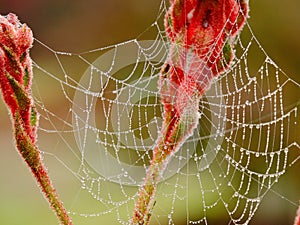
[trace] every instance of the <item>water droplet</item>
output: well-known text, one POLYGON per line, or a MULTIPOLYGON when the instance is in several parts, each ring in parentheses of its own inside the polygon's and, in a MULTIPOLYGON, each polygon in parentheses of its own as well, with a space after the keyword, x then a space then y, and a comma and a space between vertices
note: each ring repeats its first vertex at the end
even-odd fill
POLYGON ((195 9, 194 9, 190 11, 187 16, 189 22, 190 20, 191 22, 192 17, 193 19, 195 9))
POLYGON ((202 23, 203 28, 207 28, 209 25, 208 21, 205 19, 204 19, 202 23))

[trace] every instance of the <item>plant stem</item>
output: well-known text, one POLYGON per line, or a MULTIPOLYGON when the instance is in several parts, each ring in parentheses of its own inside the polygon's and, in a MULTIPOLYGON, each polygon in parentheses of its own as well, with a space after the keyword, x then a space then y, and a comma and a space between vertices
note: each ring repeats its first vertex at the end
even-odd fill
POLYGON ((38 114, 35 108, 31 94, 32 66, 32 62, 29 53, 33 40, 33 36, 31 30, 24 24, 20 23, 16 15, 9 14, 5 17, 0 15, 0 88, 5 102, 11 113, 17 149, 24 160, 30 169, 51 207, 55 212, 58 219, 62 225, 72 225, 72 221, 59 198, 52 184, 47 171, 42 161, 39 149, 36 144, 37 136, 36 132, 38 123, 38 114))
POLYGON ((300 203, 299 205, 299 209, 298 207, 297 215, 294 222, 294 225, 300 225, 300 203))
POLYGON ((248 1, 244 0, 239 1, 233 0, 209 1, 179 1, 170 0, 171 5, 165 16, 165 29, 171 45, 169 56, 160 74, 159 81, 160 95, 161 101, 164 107, 164 113, 163 124, 159 138, 153 151, 153 157, 150 166, 147 171, 144 183, 140 188, 130 224, 135 225, 145 225, 149 224, 152 211, 155 203, 154 199, 158 184, 161 178, 169 159, 192 134, 198 123, 199 118, 198 113, 200 97, 210 88, 212 79, 228 69, 234 57, 233 41, 238 32, 242 29, 248 14, 248 1))
POLYGON ((134 214, 131 220, 131 225, 141 224, 145 225, 149 224, 152 211, 153 208, 155 203, 154 199, 155 193, 157 189, 158 183, 160 179, 160 173, 162 165, 164 163, 159 163, 155 164, 151 164, 149 168, 148 169, 145 179, 144 185, 142 187, 139 192, 139 197, 136 204, 134 211, 134 214))
POLYGON ((22 157, 25 161, 31 170, 31 171, 45 196, 49 203, 51 207, 55 212, 61 224, 66 225, 72 225, 72 222, 65 209, 61 201, 60 201, 48 175, 48 173, 42 161, 38 148, 32 142, 22 127, 21 117, 17 113, 14 120, 15 134, 16 145, 22 157))
POLYGON ((147 172, 143 186, 139 189, 138 199, 136 203, 133 215, 130 223, 133 225, 139 224, 140 225, 145 225, 149 224, 152 213, 153 208, 156 202, 154 198, 157 190, 158 184, 162 176, 162 174, 168 162, 170 157, 178 150, 181 144, 187 140, 198 123, 198 116, 191 116, 189 122, 181 119, 182 115, 177 115, 173 104, 165 103, 164 123, 161 132, 161 136, 158 141, 153 151, 153 157, 150 166, 147 171, 147 172))

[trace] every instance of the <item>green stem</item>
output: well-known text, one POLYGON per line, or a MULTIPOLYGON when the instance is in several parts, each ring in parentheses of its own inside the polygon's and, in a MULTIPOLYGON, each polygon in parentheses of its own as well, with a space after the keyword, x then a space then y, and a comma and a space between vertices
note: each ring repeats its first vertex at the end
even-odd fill
POLYGON ((152 213, 152 210, 156 201, 154 199, 160 177, 160 174, 163 163, 162 161, 161 163, 151 164, 146 175, 144 184, 141 188, 139 192, 139 196, 135 207, 133 216, 130 224, 133 225, 145 225, 149 224, 152 213))
POLYGON ((54 188, 49 177, 45 167, 44 166, 38 148, 33 144, 31 140, 26 133, 23 128, 20 116, 17 111, 14 118, 14 123, 16 144, 19 152, 23 158, 30 168, 35 177, 37 182, 40 186, 41 189, 48 201, 51 207, 55 212, 59 220, 62 225, 72 225, 72 221, 64 207, 62 203, 59 199, 55 189, 54 188))
POLYGON ((24 24, 20 23, 16 15, 9 13, 6 17, 0 15, 0 88, 5 102, 8 108, 11 112, 15 138, 16 142, 16 146, 20 154, 30 169, 51 207, 55 212, 59 220, 62 225, 72 225, 72 221, 68 215, 53 186, 42 160, 39 149, 36 145, 36 133, 38 122, 38 114, 35 108, 31 94, 32 66, 32 61, 29 54, 29 49, 32 47, 33 37, 31 30, 24 24))
MULTIPOLYGON (((171 155, 175 153, 178 149, 181 143, 183 143, 190 136, 190 132, 186 132, 190 129, 184 129, 183 122, 180 118, 175 115, 172 107, 165 107, 165 114, 164 123, 161 130, 162 135, 159 139, 153 151, 153 157, 149 168, 148 168, 144 183, 139 190, 138 199, 135 206, 133 215, 130 222, 131 225, 147 225, 149 224, 153 209, 156 202, 155 197, 159 181, 171 155)), ((189 123, 190 127, 194 127, 194 123, 189 123)))

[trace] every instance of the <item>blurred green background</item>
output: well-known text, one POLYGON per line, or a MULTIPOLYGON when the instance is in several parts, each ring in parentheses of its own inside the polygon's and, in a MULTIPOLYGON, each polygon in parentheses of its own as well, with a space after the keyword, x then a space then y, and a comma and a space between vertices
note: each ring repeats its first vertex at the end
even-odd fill
MULTIPOLYGON (((0 0, 0 11, 2 15, 11 12, 16 13, 22 22, 26 23, 32 28, 35 37, 57 51, 79 52, 121 42, 136 37, 155 20, 159 6, 160 0, 145 1, 131 0, 124 1, 120 0, 105 1, 101 0, 75 0, 71 1, 65 0, 29 0, 25 1, 9 0, 0 0)), ((0 144, 1 148, 0 167, 0 224, 6 225, 37 224, 57 224, 56 219, 49 209, 48 204, 41 195, 31 175, 14 148, 9 117, 4 104, 0 103, 0 144)), ((300 1, 294 0, 281 1, 277 0, 262 0, 258 1, 250 1, 251 9, 250 13, 251 17, 249 21, 256 36, 270 57, 293 79, 300 83, 300 1)), ((287 201, 274 193, 270 192, 263 201, 251 224, 278 225, 292 224, 296 208, 287 201)), ((279 183, 272 189, 294 202, 300 199, 300 180, 299 176, 300 166, 299 160, 281 179, 279 183)), ((58 190, 68 190, 68 180, 61 177, 54 181, 58 190)), ((47 60, 44 55, 33 48, 32 53, 32 59, 47 60)), ((69 197, 67 191, 62 191, 62 199, 69 197)), ((48 93, 54 98, 53 93, 48 93)))

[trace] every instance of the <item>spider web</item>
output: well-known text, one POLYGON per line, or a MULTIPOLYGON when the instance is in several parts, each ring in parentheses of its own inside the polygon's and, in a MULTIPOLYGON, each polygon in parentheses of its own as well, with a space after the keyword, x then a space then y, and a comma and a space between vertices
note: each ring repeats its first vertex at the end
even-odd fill
MULTIPOLYGON (((57 52, 36 39, 35 46, 55 62, 50 66, 36 60, 34 67, 35 81, 35 100, 40 114, 39 141, 46 163, 55 165, 50 170, 54 175, 64 173, 74 187, 70 192, 73 200, 67 205, 76 222, 76 217, 83 218, 84 224, 105 222, 111 224, 127 224, 132 215, 139 188, 143 181, 152 156, 152 151, 162 124, 162 107, 157 85, 159 74, 170 49, 162 23, 167 7, 166 2, 162 1, 156 21, 143 33, 135 39, 118 44, 80 53, 57 52), (45 82, 56 94, 55 99, 37 87, 45 82), (52 107, 49 101, 57 102, 59 109, 52 107)), ((299 144, 296 138, 296 132, 299 128, 299 84, 287 76, 267 54, 254 35, 248 23, 236 40, 236 49, 234 61, 228 71, 215 78, 212 82, 210 88, 201 99, 199 109, 199 123, 193 134, 173 157, 167 165, 157 191, 156 203, 152 213, 151 224, 216 224, 220 220, 224 224, 248 224, 253 217, 264 197, 280 179, 287 169, 299 163, 299 144)), ((290 203, 297 205, 297 198, 290 203)))

